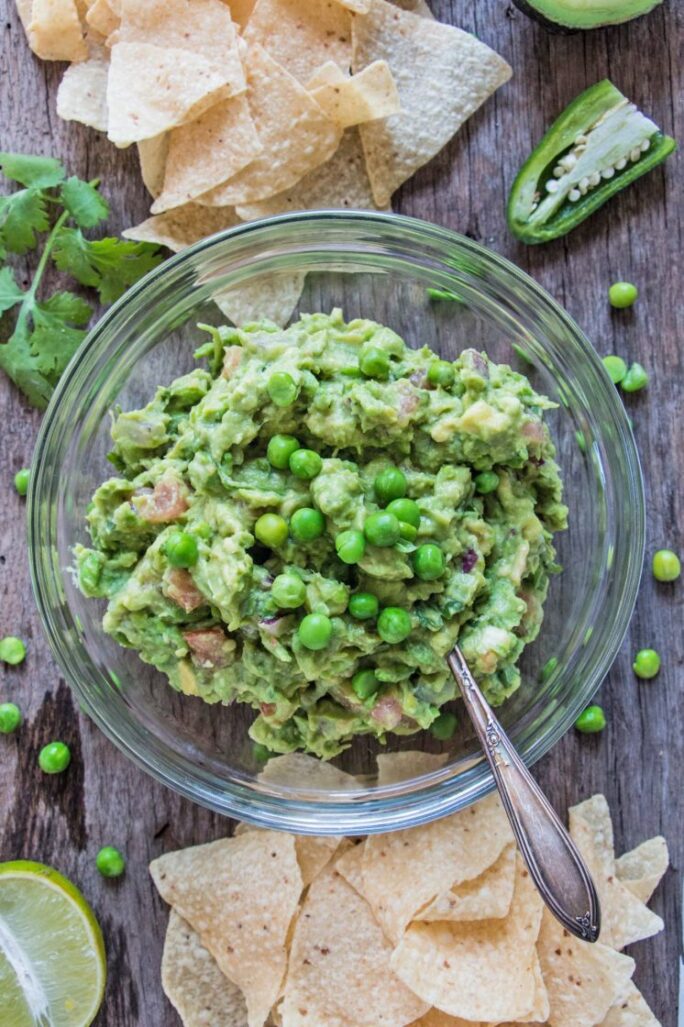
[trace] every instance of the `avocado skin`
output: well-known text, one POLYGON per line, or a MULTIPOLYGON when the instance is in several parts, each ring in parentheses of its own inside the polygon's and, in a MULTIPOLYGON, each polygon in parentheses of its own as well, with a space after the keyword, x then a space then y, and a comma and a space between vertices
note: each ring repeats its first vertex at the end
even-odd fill
POLYGON ((625 4, 620 0, 614 0, 616 17, 592 26, 572 25, 567 23, 567 19, 572 18, 572 14, 564 12, 564 0, 554 0, 558 11, 559 22, 554 20, 536 8, 533 0, 512 0, 516 7, 528 17, 542 25, 548 32, 565 35, 573 34, 579 31, 587 31, 616 24, 621 24, 647 14, 662 2, 662 0, 642 0, 642 10, 636 10, 627 18, 621 15, 625 4))

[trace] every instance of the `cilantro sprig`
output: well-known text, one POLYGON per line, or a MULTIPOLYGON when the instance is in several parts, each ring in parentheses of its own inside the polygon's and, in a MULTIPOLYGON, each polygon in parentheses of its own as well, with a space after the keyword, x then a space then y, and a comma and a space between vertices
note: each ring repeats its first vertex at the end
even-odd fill
POLYGON ((5 177, 23 187, 0 200, 0 329, 9 321, 9 328, 0 335, 0 366, 35 406, 46 407, 55 385, 86 334, 85 328, 94 313, 93 305, 67 288, 45 296, 40 287, 50 262, 81 285, 95 290, 100 304, 112 304, 131 284, 162 261, 157 245, 132 242, 113 237, 90 240, 83 233, 100 225, 109 216, 109 205, 98 189, 98 181, 87 182, 67 175, 63 165, 55 158, 0 152, 0 166, 5 177), (9 254, 23 255, 37 248, 45 235, 41 251, 29 288, 22 289, 8 260, 9 254))

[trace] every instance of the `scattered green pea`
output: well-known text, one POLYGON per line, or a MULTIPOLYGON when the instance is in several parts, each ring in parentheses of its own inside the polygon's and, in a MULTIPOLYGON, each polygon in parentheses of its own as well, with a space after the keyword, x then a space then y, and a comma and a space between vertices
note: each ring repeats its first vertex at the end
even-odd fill
POLYGON ((377 347, 369 347, 362 352, 360 357, 359 364, 360 369, 365 377, 385 380, 389 377, 390 367, 390 359, 388 354, 383 350, 377 347))
POLYGON ((382 511, 368 515, 364 524, 364 533, 368 542, 379 547, 389 547, 395 545, 400 537, 400 524, 395 515, 387 511, 382 511))
POLYGON ((477 492, 481 494, 488 494, 496 490, 499 484, 499 476, 493 471, 483 471, 476 475, 474 479, 474 484, 477 492))
POLYGON ((357 672, 352 679, 352 687, 358 698, 364 701, 368 699, 377 692, 380 684, 373 669, 364 669, 357 672))
POLYGON ((661 582, 673 582, 680 576, 681 570, 681 563, 679 558, 676 553, 668 549, 657 550, 653 557, 652 566, 652 571, 655 578, 661 582))
POLYGON ((407 498, 399 498, 390 502, 386 508, 386 512, 394 514, 400 522, 404 522, 416 528, 420 526, 420 510, 416 502, 407 498))
POLYGON ((646 387, 649 381, 649 376, 643 367, 638 362, 633 362, 620 384, 624 392, 633 392, 638 391, 646 387))
POLYGON ((602 358, 602 363, 612 382, 616 385, 623 381, 627 372, 627 365, 622 357, 615 355, 608 355, 602 358))
POLYGON ((651 679, 657 675, 661 666, 661 659, 657 651, 650 649, 642 649, 636 655, 633 665, 634 672, 639 678, 646 679, 651 679))
POLYGON ((627 308, 632 306, 638 297, 638 290, 636 286, 631 283, 619 281, 611 285, 609 289, 609 302, 614 308, 621 309, 627 308))
POLYGON ((377 616, 379 609, 379 602, 376 596, 370 593, 363 592, 353 594, 350 598, 348 608, 351 616, 358 620, 366 620, 371 619, 377 616))
POLYGON ((319 510, 308 507, 297 509, 293 514, 290 521, 290 533, 295 540, 305 542, 314 540, 320 537, 323 533, 325 529, 325 519, 323 515, 319 510))
POLYGON ((319 474, 322 468, 322 460, 319 454, 310 449, 300 448, 293 452, 289 459, 289 468, 292 474, 298 478, 304 480, 311 480, 319 474))
POLYGON ((413 556, 413 565, 416 576, 423 581, 431 581, 437 579, 444 573, 445 565, 444 556, 440 547, 433 543, 427 543, 418 547, 413 556))
POLYGON ((274 513, 267 513, 259 517, 254 526, 254 533, 256 538, 263 544, 271 548, 276 548, 284 543, 287 539, 289 533, 288 524, 282 516, 274 513))
POLYGON ((271 594, 274 601, 279 608, 286 609, 295 609, 304 603, 306 596, 306 587, 302 579, 295 574, 286 572, 276 577, 271 585, 271 594))
POLYGON ((406 477, 400 469, 395 467, 389 466, 381 471, 375 478, 374 483, 374 491, 379 503, 384 505, 390 502, 404 497, 407 489, 407 484, 406 477))
POLYGON ((588 734, 601 732, 606 727, 606 718, 603 709, 598 705, 592 705, 585 709, 577 719, 574 726, 579 732, 588 734))
POLYGON ((38 762, 41 770, 47 774, 55 774, 60 773, 67 769, 71 761, 71 753, 69 747, 64 743, 60 741, 53 741, 42 748, 39 754, 38 762))
POLYGON ((298 626, 298 637, 301 644, 309 650, 317 651, 326 648, 330 641, 332 634, 332 622, 325 614, 313 613, 304 617, 298 626))
POLYGON ((453 737, 458 723, 456 715, 450 712, 442 712, 432 724, 430 728, 431 734, 437 739, 441 741, 448 741, 453 737))
POLYGON ((383 640, 389 644, 397 644, 401 642, 411 633, 411 620, 407 611, 397 607, 385 607, 378 618, 377 627, 378 633, 383 640))
POLYGON ((365 538, 363 532, 357 530, 349 529, 338 534, 335 539, 335 546, 338 557, 345 563, 350 565, 359 563, 362 560, 365 553, 365 538))
POLYGON ((24 496, 27 494, 30 477, 30 470, 27 468, 22 468, 14 475, 14 485, 17 492, 20 496, 24 496))
POLYGON ((0 703, 0 733, 5 734, 9 734, 15 731, 20 725, 22 721, 22 715, 20 709, 12 702, 0 703))
POLYGON ((0 660, 11 665, 16 665, 21 663, 25 659, 26 653, 26 646, 22 640, 13 636, 8 636, 0 640, 0 660))
POLYGON ((452 364, 443 360, 438 360, 431 363, 428 369, 427 376, 428 382, 435 386, 447 389, 452 386, 455 380, 455 372, 452 364))
POLYGON ((269 378, 267 384, 267 391, 270 398, 275 405, 282 407, 286 407, 292 405, 295 401, 297 397, 298 391, 297 385, 291 375, 286 372, 274 372, 269 378))
POLYGON ((283 470, 288 468, 291 455, 300 448, 298 441, 293 435, 277 434, 270 439, 267 448, 267 458, 270 464, 277 469, 283 470))
POLYGON ((96 858, 96 866, 101 875, 107 878, 115 878, 121 876, 124 872, 126 863, 124 857, 121 852, 112 846, 105 846, 98 851, 96 858))
POLYGON ((190 568, 196 564, 199 556, 199 550, 197 540, 192 534, 182 531, 173 531, 164 545, 164 551, 170 564, 178 568, 190 568))

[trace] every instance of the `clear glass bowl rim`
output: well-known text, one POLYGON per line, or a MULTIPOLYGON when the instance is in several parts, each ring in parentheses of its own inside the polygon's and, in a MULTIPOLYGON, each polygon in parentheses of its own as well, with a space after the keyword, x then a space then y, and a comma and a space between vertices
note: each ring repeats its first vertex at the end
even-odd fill
POLYGON ((31 578, 40 616, 51 650, 84 710, 110 740, 137 765, 175 791, 219 813, 266 827, 316 834, 331 833, 365 834, 414 826, 454 812, 483 797, 494 788, 493 776, 483 761, 466 789, 444 770, 380 789, 325 792, 325 803, 311 798, 311 793, 275 794, 273 789, 211 779, 212 775, 195 768, 192 777, 181 755, 169 750, 160 739, 152 752, 147 734, 133 723, 113 723, 98 703, 97 690, 73 671, 76 647, 61 623, 69 612, 60 588, 61 575, 51 556, 55 528, 50 511, 58 469, 50 455, 69 424, 66 412, 72 399, 78 404, 78 381, 85 367, 93 365, 104 350, 100 340, 160 283, 177 275, 201 255, 246 236, 270 235, 281 230, 294 233, 289 241, 277 239, 282 249, 297 254, 296 235, 298 226, 347 224, 357 230, 406 230, 437 247, 455 246, 470 253, 489 269, 501 275, 564 324, 578 350, 577 355, 594 366, 602 393, 602 413, 616 433, 617 446, 627 468, 623 511, 631 542, 618 569, 622 585, 603 647, 563 711, 547 729, 520 751, 529 766, 546 754, 565 733, 594 694, 611 665, 625 635, 637 596, 645 545, 645 507, 641 468, 631 429, 616 389, 602 370, 599 357, 581 329, 540 285, 507 259, 455 232, 418 219, 393 214, 333 210, 291 213, 240 225, 205 239, 164 262, 131 288, 94 326, 63 375, 42 422, 35 448, 28 498, 28 532, 31 578))

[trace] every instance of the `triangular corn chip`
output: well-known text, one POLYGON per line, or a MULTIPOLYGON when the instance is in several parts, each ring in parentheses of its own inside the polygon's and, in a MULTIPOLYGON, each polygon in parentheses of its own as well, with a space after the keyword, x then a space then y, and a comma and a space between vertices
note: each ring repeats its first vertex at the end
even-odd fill
POLYGON ((601 1023, 601 1027, 661 1027, 660 1023, 654 1015, 644 998, 634 984, 630 983, 626 993, 611 1007, 605 1018, 601 1023))
POLYGON ((231 86, 231 96, 242 92, 245 87, 244 73, 240 60, 237 35, 229 7, 217 0, 123 0, 121 7, 121 25, 117 33, 118 41, 143 42, 162 47, 182 48, 204 58, 223 72, 231 86))
POLYGON ((302 83, 308 81, 314 69, 330 59, 347 72, 351 63, 351 14, 334 0, 258 0, 244 31, 244 37, 247 42, 260 44, 292 75, 302 83))
MULTIPOLYGON (((215 294, 213 298, 223 313, 236 327, 253 322, 267 320, 281 327, 285 327, 291 319, 304 287, 305 275, 299 272, 278 272, 260 276, 215 294)), ((227 208, 215 208, 222 211, 227 208)))
POLYGON ((109 67, 108 61, 100 58, 92 58, 85 61, 71 64, 66 70, 57 92, 56 107, 58 115, 63 119, 77 121, 106 133, 108 124, 107 101, 107 83, 109 67))
POLYGON ((102 36, 106 38, 119 28, 120 18, 112 8, 108 0, 95 0, 86 13, 86 20, 89 26, 102 36))
POLYGON ((125 238, 156 243, 177 252, 208 236, 241 223, 232 208, 207 208, 191 203, 149 218, 137 226, 127 229, 122 233, 125 238))
POLYGON ((387 117, 397 113, 402 109, 393 76, 386 61, 375 61, 355 75, 340 82, 317 85, 313 90, 309 87, 311 94, 332 121, 345 128, 354 125, 387 117))
POLYGON ((669 855, 666 839, 660 835, 650 839, 618 858, 616 862, 617 875, 623 885, 643 902, 647 903, 667 870, 669 863, 669 855))
POLYGON ((28 30, 29 45, 34 53, 43 60, 80 61, 88 58, 88 49, 84 38, 78 10, 74 0, 33 0, 28 30))
POLYGON ((385 786, 418 777, 435 771, 442 768, 448 760, 448 754, 444 753, 437 754, 411 750, 405 750, 392 753, 378 754, 376 758, 378 770, 378 786, 385 786))
POLYGON ((425 908, 417 913, 415 919, 419 921, 465 921, 503 918, 508 914, 513 897, 515 881, 515 846, 512 842, 503 851, 495 863, 477 878, 457 884, 450 890, 442 893, 425 908))
POLYGON ((158 197, 162 191, 169 146, 169 133, 161 133, 161 134, 139 141, 137 145, 141 175, 144 185, 153 197, 158 197))

